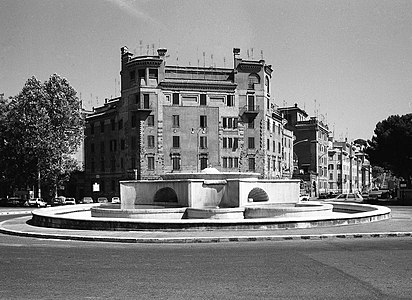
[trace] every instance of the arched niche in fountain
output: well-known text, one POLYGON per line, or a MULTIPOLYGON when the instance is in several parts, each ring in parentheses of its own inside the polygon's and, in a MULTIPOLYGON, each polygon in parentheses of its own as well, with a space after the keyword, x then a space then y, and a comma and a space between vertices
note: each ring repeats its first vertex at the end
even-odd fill
POLYGON ((178 201, 178 198, 176 193, 172 188, 168 187, 164 187, 164 188, 159 189, 154 196, 154 197, 153 201, 156 202, 175 203, 179 202, 178 201))
POLYGON ((267 194, 263 189, 259 188, 254 188, 249 192, 248 197, 248 199, 252 199, 253 202, 262 202, 269 201, 269 198, 267 194))

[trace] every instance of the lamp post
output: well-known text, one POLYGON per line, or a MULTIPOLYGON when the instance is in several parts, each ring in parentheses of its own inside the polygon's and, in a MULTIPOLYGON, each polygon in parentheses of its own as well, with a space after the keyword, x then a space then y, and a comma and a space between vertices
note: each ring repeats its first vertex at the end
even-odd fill
POLYGON ((191 129, 191 134, 197 133, 196 134, 196 171, 198 174, 199 170, 199 137, 200 133, 205 134, 205 131, 206 129, 202 127, 196 129, 194 128, 191 129))

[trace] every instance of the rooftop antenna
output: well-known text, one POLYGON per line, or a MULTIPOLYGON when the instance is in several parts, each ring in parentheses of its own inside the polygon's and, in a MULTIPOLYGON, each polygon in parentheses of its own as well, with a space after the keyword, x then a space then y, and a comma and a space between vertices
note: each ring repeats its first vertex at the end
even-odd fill
POLYGON ((155 45, 153 42, 152 47, 152 54, 154 57, 155 53, 155 45))
POLYGON ((142 54, 143 42, 141 39, 139 42, 140 53, 140 57, 142 54))
POLYGON ((114 94, 116 98, 117 92, 117 80, 115 77, 115 85, 114 94))
POLYGON ((205 67, 205 53, 203 50, 203 67, 205 67))
POLYGON ((200 59, 199 61, 198 50, 198 46, 196 49, 197 63, 197 67, 199 67, 199 63, 200 59))
POLYGON ((176 53, 176 61, 177 67, 179 62, 177 61, 179 61, 178 52, 177 50, 176 53))
POLYGON ((146 55, 149 55, 149 48, 150 48, 149 44, 146 45, 147 47, 146 55))
POLYGON ((253 48, 251 48, 251 53, 252 61, 254 59, 253 50, 253 48))
POLYGON ((225 57, 223 58, 224 64, 224 68, 226 68, 226 58, 225 57))
POLYGON ((214 66, 213 54, 211 54, 211 60, 212 64, 211 62, 211 67, 215 67, 214 66))
POLYGON ((247 54, 248 60, 250 58, 249 51, 249 49, 247 49, 247 54))
POLYGON ((261 59, 263 60, 264 59, 263 50, 261 50, 261 59))

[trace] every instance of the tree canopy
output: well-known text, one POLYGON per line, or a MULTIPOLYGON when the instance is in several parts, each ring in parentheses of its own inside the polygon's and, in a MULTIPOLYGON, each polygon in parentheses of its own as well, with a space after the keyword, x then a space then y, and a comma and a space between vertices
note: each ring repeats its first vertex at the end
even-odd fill
POLYGON ((393 115, 382 121, 377 124, 372 139, 368 141, 368 146, 366 151, 372 164, 379 166, 392 171, 395 175, 403 178, 411 183, 412 169, 412 114, 401 115, 393 115))
POLYGON ((3 143, 0 143, 0 168, 3 174, 3 179, 11 185, 23 187, 34 185, 40 171, 42 180, 54 189, 66 175, 68 170, 73 169, 74 162, 70 155, 76 152, 83 138, 84 119, 81 109, 81 104, 73 88, 66 79, 55 74, 43 83, 33 77, 27 80, 21 92, 7 103, 3 103, 2 108, 0 122, 3 143))

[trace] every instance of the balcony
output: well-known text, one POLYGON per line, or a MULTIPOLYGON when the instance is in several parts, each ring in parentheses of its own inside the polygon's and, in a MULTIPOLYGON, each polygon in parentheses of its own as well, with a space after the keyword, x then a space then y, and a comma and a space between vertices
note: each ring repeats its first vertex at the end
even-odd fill
POLYGON ((130 110, 136 115, 139 120, 146 120, 153 110, 152 104, 150 103, 139 103, 141 104, 137 104, 130 110))
POLYGON ((259 106, 253 105, 246 105, 239 110, 239 115, 244 123, 248 123, 254 120, 259 113, 259 106))

